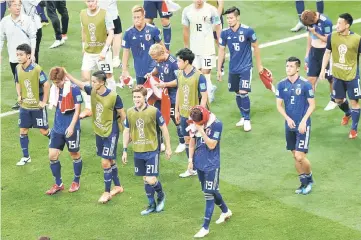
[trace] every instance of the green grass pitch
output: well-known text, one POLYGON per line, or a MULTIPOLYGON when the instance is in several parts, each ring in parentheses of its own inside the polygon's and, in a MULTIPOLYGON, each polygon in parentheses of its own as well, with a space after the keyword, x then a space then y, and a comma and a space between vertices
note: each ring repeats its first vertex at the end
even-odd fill
MULTIPOLYGON (((361 208, 360 139, 349 141, 348 136, 349 127, 340 126, 342 114, 338 109, 328 112, 322 110, 329 100, 328 82, 320 82, 316 94, 317 107, 313 117, 309 158, 312 164, 316 184, 312 193, 306 197, 293 194, 298 182, 291 154, 285 150, 284 127, 282 118, 276 109, 274 95, 264 88, 254 71, 251 99, 252 132, 246 133, 234 126, 240 117, 233 95, 227 91, 226 76, 223 83, 217 83, 218 89, 212 111, 225 123, 222 142, 221 175, 220 191, 234 215, 228 223, 219 226, 214 223, 220 212, 216 207, 207 239, 294 240, 298 239, 321 240, 361 240, 361 208)), ((1 240, 31 240, 43 235, 55 240, 156 239, 191 239, 201 226, 204 212, 204 200, 197 178, 179 179, 178 174, 186 169, 186 153, 173 156, 170 162, 161 157, 161 180, 167 196, 165 212, 141 217, 140 212, 147 203, 142 179, 134 176, 132 160, 125 166, 120 166, 119 174, 126 191, 104 205, 96 203, 103 190, 103 176, 99 158, 95 153, 95 141, 92 131, 90 119, 82 121, 81 152, 84 164, 80 191, 72 194, 66 191, 49 197, 44 193, 53 183, 48 157, 47 140, 34 129, 29 134, 32 163, 22 167, 14 166, 21 156, 17 123, 18 114, 1 118, 1 240)), ((241 10, 241 22, 255 28, 260 44, 296 35, 289 31, 297 21, 294 1, 274 2, 233 1, 226 3, 226 7, 237 5, 241 10)), ((40 64, 47 73, 52 66, 59 65, 65 66, 75 76, 80 77, 81 58, 81 43, 79 11, 85 7, 84 2, 67 2, 70 18, 68 40, 65 45, 53 50, 47 49, 54 42, 52 25, 44 27, 40 55, 40 64)), ((285 59, 292 55, 304 59, 306 38, 261 49, 263 65, 272 70, 276 82, 285 76, 285 59)), ((7 58, 7 52, 4 48, 1 69, 1 112, 9 112, 15 101, 15 90, 7 58)), ((361 17, 361 5, 360 1, 346 2, 325 1, 325 12, 335 23, 339 13, 350 12, 356 19, 361 17)), ((182 41, 181 10, 172 19, 172 54, 183 46, 182 41)), ((73 172, 71 159, 66 151, 60 157, 62 165, 62 177, 67 190, 72 180, 73 172)), ((118 5, 124 31, 131 25, 130 8, 138 2, 120 1, 118 5)), ((118 90, 127 108, 132 106, 130 90, 118 90)), ((177 146, 176 128, 170 123, 173 150, 177 146)), ((355 24, 351 29, 361 34, 361 24, 355 24)), ((308 2, 305 7, 315 9, 315 1, 308 2)), ((118 162, 121 154, 122 143, 119 139, 118 152, 118 162)), ((50 126, 52 126, 53 111, 49 111, 50 126)), ((120 70, 115 69, 115 77, 119 78, 120 70)), ((183 7, 191 2, 179 2, 183 7)))

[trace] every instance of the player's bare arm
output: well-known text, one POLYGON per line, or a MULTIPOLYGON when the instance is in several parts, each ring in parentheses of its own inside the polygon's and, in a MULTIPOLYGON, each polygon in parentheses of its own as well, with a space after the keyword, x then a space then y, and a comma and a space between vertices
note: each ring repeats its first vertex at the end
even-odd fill
POLYGON ((201 106, 206 108, 207 103, 208 99, 208 94, 206 90, 205 92, 201 92, 201 102, 200 104, 201 106))
POLYGON ((105 56, 110 47, 114 37, 114 29, 110 29, 112 30, 108 30, 107 33, 108 34, 107 37, 105 45, 103 49, 100 54, 99 58, 100 60, 104 60, 105 58, 105 56))
POLYGON ((84 29, 82 25, 81 27, 81 31, 82 45, 82 51, 83 55, 85 52, 85 48, 86 34, 84 29))
POLYGON ((193 170, 193 158, 195 150, 195 138, 191 137, 189 143, 189 152, 188 167, 189 170, 193 170))
POLYGON ((71 122, 69 126, 66 130, 65 133, 67 138, 71 137, 73 135, 75 126, 79 118, 81 108, 81 104, 75 104, 75 111, 71 122))
POLYGON ((325 79, 325 70, 330 60, 331 54, 331 50, 330 50, 326 48, 323 58, 321 70, 319 77, 319 79, 325 79))
POLYGON ((216 1, 218 2, 218 6, 217 11, 220 17, 221 15, 222 17, 224 6, 224 2, 225 1, 221 0, 216 1))
POLYGON ((309 33, 307 38, 306 51, 305 56, 305 60, 308 56, 309 52, 311 48, 311 41, 312 41, 311 37, 311 33, 309 33))
POLYGON ((278 98, 277 98, 276 102, 277 106, 277 109, 282 116, 284 117, 287 122, 288 126, 292 129, 296 127, 296 126, 293 120, 287 115, 283 106, 283 100, 278 98))
POLYGON ((175 112, 175 118, 178 125, 180 123, 180 119, 179 104, 179 90, 178 88, 176 95, 175 110, 174 108, 175 112))
POLYGON ((309 119, 309 118, 315 109, 315 99, 313 98, 308 98, 309 107, 308 107, 307 111, 301 121, 299 125, 299 129, 298 129, 301 134, 304 134, 306 131, 307 123, 307 119, 309 119))
POLYGON ((264 69, 263 68, 261 60, 260 49, 258 45, 258 41, 255 42, 251 44, 253 49, 254 49, 254 54, 256 62, 256 66, 259 73, 260 72, 264 69))
POLYGON ((217 44, 219 42, 220 36, 222 29, 221 24, 217 24, 215 27, 215 30, 217 38, 217 44))
POLYGON ((218 81, 222 81, 222 63, 224 62, 225 54, 225 47, 220 45, 219 44, 218 51, 218 56, 217 73, 217 79, 218 81))
POLYGON ((128 77, 129 75, 128 68, 128 64, 130 52, 130 49, 124 48, 123 48, 122 65, 122 72, 121 77, 128 77))
POLYGON ((187 26, 183 25, 183 36, 184 46, 185 48, 189 48, 189 40, 190 30, 189 26, 187 26))
POLYGON ((42 83, 43 93, 43 100, 39 102, 39 106, 40 108, 44 108, 45 107, 47 102, 48 102, 49 97, 50 85, 48 81, 46 81, 46 83, 45 81, 43 85, 42 83))
POLYGON ((17 98, 18 103, 21 103, 22 100, 21 95, 21 88, 19 83, 17 81, 16 84, 16 88, 18 99, 17 98))
POLYGON ((125 109, 117 109, 117 113, 120 118, 121 122, 123 122, 126 118, 126 114, 124 110, 125 109))
POLYGON ((168 129, 166 125, 167 124, 163 124, 160 128, 162 132, 162 134, 165 140, 166 150, 165 152, 167 160, 168 158, 169 160, 172 154, 172 152, 170 142, 170 138, 168 129))
POLYGON ((87 85, 86 82, 83 82, 73 77, 73 76, 66 72, 66 76, 70 81, 76 85, 82 90, 84 91, 84 87, 87 85))
POLYGON ((127 164, 127 152, 126 150, 128 146, 130 139, 130 129, 126 127, 125 126, 123 133, 123 151, 122 160, 123 164, 127 164))

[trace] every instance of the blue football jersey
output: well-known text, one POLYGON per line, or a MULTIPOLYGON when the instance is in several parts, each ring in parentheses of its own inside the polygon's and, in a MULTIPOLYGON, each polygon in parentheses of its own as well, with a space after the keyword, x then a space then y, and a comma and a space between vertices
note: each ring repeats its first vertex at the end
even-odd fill
MULTIPOLYGON (((324 36, 331 33, 332 31, 332 26, 333 26, 332 22, 329 18, 322 14, 320 14, 318 22, 316 24, 312 24, 311 27, 314 28, 317 33, 323 36, 324 36)), ((312 39, 319 39, 315 35, 311 33, 310 35, 312 39)))
POLYGON ((194 159, 195 168, 202 171, 210 171, 220 167, 220 142, 223 126, 222 122, 217 119, 210 126, 205 129, 206 135, 211 139, 218 141, 216 147, 212 150, 208 148, 202 137, 195 137, 196 143, 194 155, 193 157, 194 159))
MULTIPOLYGON (((308 99, 315 97, 313 91, 312 86, 305 78, 300 77, 293 83, 291 83, 288 78, 283 80, 278 83, 276 93, 276 97, 282 99, 284 103, 286 114, 296 123, 296 128, 292 129, 289 129, 287 122, 285 123, 287 128, 291 131, 298 131, 298 126, 301 121, 305 115, 307 111, 309 106, 308 99)), ((307 121, 307 125, 311 125, 311 120, 310 117, 307 121)))
MULTIPOLYGON (((57 105, 55 114, 54 119, 54 125, 52 130, 60 134, 65 134, 66 129, 68 128, 72 121, 75 111, 70 111, 63 114, 60 109, 63 96, 63 89, 59 88, 59 92, 58 105, 57 105)), ((71 90, 73 98, 74 104, 80 104, 83 102, 81 93, 80 89, 77 85, 73 84, 71 86, 71 90)), ((74 130, 80 129, 80 120, 78 119, 75 126, 74 130)))
MULTIPOLYGON (((177 74, 178 68, 177 61, 175 57, 171 55, 170 54, 168 58, 166 61, 159 63, 156 64, 156 68, 158 72, 160 80, 164 82, 171 82, 175 80, 177 80, 177 74)), ((170 87, 172 88, 168 88, 168 93, 172 104, 175 104, 176 97, 177 87, 170 87)))
POLYGON ((125 31, 122 43, 122 47, 131 50, 133 56, 136 75, 136 77, 142 77, 153 70, 156 64, 154 60, 150 57, 149 52, 150 46, 156 43, 162 42, 160 30, 156 27, 150 24, 146 24, 144 28, 139 31, 134 26, 129 28, 125 31))
POLYGON ((252 49, 251 44, 257 41, 256 35, 253 29, 243 24, 241 24, 239 28, 234 32, 231 28, 227 28, 222 30, 221 35, 219 39, 219 44, 222 46, 228 46, 230 54, 229 73, 234 74, 238 74, 243 72, 249 69, 253 66, 252 61, 252 49))

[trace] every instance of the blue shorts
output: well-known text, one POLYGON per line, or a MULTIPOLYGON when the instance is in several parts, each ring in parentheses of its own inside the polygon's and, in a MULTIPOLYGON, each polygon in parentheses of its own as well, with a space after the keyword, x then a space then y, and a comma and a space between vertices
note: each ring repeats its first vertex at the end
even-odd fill
POLYGON ((252 68, 245 70, 241 73, 239 74, 235 74, 229 73, 228 78, 228 88, 229 92, 237 92, 237 94, 239 90, 243 90, 249 92, 251 92, 252 71, 252 68))
POLYGON ((135 175, 138 176, 158 176, 159 174, 159 151, 156 150, 156 151, 140 153, 134 153, 134 161, 135 175))
POLYGON ((20 107, 19 114, 18 124, 20 128, 33 128, 48 129, 48 121, 47 112, 46 108, 37 110, 38 109, 32 110, 25 109, 20 107))
POLYGON ((106 137, 102 137, 98 135, 96 135, 96 142, 97 154, 98 156, 103 158, 104 159, 112 160, 116 160, 117 145, 118 143, 119 133, 111 133, 110 136, 106 137))
POLYGON ((361 98, 360 81, 359 77, 357 77, 357 78, 351 81, 346 81, 340 80, 336 78, 333 78, 333 89, 332 94, 333 98, 338 99, 342 99, 346 98, 346 93, 347 91, 348 98, 352 100, 356 100, 361 98))
POLYGON ((79 152, 80 148, 80 129, 74 129, 74 131, 73 135, 68 138, 67 138, 65 134, 61 134, 56 132, 53 130, 51 132, 49 146, 49 148, 60 149, 62 152, 66 143, 69 152, 79 152))
POLYGON ((201 186, 203 192, 206 192, 211 193, 215 191, 219 190, 219 177, 220 169, 219 168, 209 171, 202 171, 197 169, 197 172, 198 176, 201 186))
POLYGON ((143 5, 145 12, 145 18, 150 19, 158 18, 157 17, 157 11, 159 14, 160 18, 169 18, 173 15, 172 14, 171 12, 162 12, 162 5, 163 1, 161 0, 156 1, 144 0, 144 5, 143 5))
POLYGON ((143 85, 147 79, 143 77, 136 77, 136 84, 139 85, 143 85))
POLYGON ((286 126, 285 136, 286 134, 286 149, 291 151, 295 150, 301 152, 307 153, 309 148, 309 142, 310 138, 311 126, 307 126, 305 134, 301 134, 297 131, 290 131, 286 126))
MULTIPOLYGON (((319 77, 321 71, 323 58, 325 51, 326 48, 317 48, 311 47, 308 57, 309 61, 308 65, 307 76, 312 77, 319 77)), ((332 80, 332 74, 330 74, 329 64, 328 63, 325 73, 325 78, 329 80, 332 80)))
POLYGON ((188 134, 190 133, 186 131, 187 126, 188 128, 188 124, 187 122, 188 118, 187 118, 180 116, 180 120, 181 132, 183 136, 191 136, 188 134))

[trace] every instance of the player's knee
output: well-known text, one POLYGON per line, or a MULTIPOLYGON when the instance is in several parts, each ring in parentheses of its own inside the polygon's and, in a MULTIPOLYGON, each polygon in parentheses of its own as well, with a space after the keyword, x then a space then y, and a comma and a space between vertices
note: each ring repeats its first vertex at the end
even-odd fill
POLYGON ((335 102, 339 105, 343 103, 344 101, 344 99, 335 99, 335 102))
POLYGON ((55 149, 49 149, 49 157, 50 161, 53 161, 57 160, 60 154, 59 150, 55 149))
POLYGON ((360 108, 358 99, 354 99, 356 100, 350 100, 351 107, 354 109, 356 109, 360 108))
POLYGON ((161 24, 164 28, 165 27, 169 26, 170 22, 170 19, 168 18, 161 18, 161 24))
POLYGON ((81 157, 80 152, 70 152, 70 155, 72 159, 79 159, 81 157))
POLYGON ((27 135, 28 133, 28 129, 26 128, 20 128, 20 135, 27 135))
POLYGON ((296 161, 300 163, 305 159, 305 153, 296 151, 294 156, 296 161))
POLYGON ((111 160, 106 159, 102 159, 102 160, 101 164, 103 169, 106 169, 111 167, 111 160))
POLYGON ((243 95, 249 94, 248 93, 248 92, 244 90, 240 90, 239 89, 238 94, 243 95))
POLYGON ((157 182, 157 178, 154 176, 145 176, 144 179, 144 181, 148 183, 149 185, 153 185, 157 182))
POLYGON ((205 74, 210 74, 211 70, 212 69, 202 69, 202 73, 205 74))
POLYGON ((47 136, 49 132, 49 129, 41 129, 39 130, 42 135, 47 136))
POLYGON ((190 142, 190 137, 188 136, 184 136, 185 144, 189 144, 190 142))

